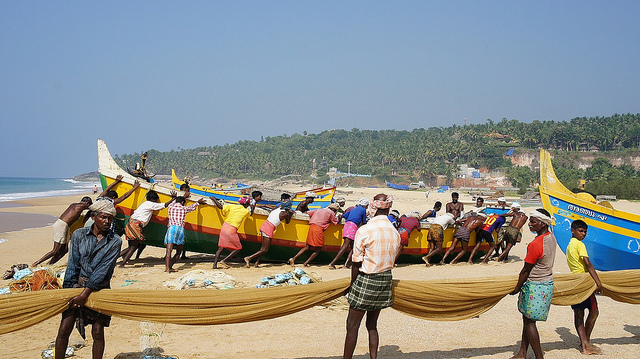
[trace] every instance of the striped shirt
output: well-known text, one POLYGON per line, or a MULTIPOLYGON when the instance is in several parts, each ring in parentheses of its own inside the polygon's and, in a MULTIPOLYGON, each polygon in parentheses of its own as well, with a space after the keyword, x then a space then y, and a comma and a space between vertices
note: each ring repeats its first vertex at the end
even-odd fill
POLYGON ((383 272, 392 269, 394 264, 395 258, 400 248, 400 235, 396 229, 391 223, 386 216, 379 215, 372 218, 369 222, 358 229, 354 240, 352 262, 362 262, 360 271, 367 274, 374 274, 383 272))
POLYGON ((175 225, 182 227, 184 227, 184 223, 186 214, 195 210, 200 203, 196 202, 189 206, 185 206, 181 204, 176 202, 172 202, 168 207, 168 213, 169 221, 168 226, 175 225))

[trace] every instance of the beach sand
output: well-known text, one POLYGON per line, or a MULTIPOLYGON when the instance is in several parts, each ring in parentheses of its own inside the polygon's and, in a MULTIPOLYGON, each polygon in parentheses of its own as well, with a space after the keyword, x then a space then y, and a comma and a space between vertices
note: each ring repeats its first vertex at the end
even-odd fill
MULTIPOLYGON (((195 326, 165 325, 159 344, 165 355, 187 358, 341 358, 345 333, 346 308, 315 307, 305 311, 268 321, 216 326, 195 326)), ((517 296, 507 296, 492 309, 476 318, 453 322, 437 322, 418 319, 390 309, 381 312, 379 323, 380 358, 509 358, 518 349, 523 322, 516 306, 517 296)), ((51 227, 33 228, 50 223, 71 203, 79 201, 82 195, 67 197, 56 197, 18 201, 0 208, 0 269, 5 270, 15 263, 31 263, 52 248, 51 227), (5 221, 9 218, 17 218, 18 226, 10 226, 5 221), (19 227, 32 229, 15 231, 19 227)), ((600 316, 592 336, 593 343, 601 347, 604 353, 600 358, 638 358, 640 354, 640 306, 616 302, 607 297, 599 296, 600 316)), ((165 249, 148 247, 140 260, 133 262, 124 269, 117 268, 111 282, 115 290, 140 289, 165 289, 163 282, 168 279, 175 279, 192 270, 211 270, 212 255, 189 253, 189 259, 176 264, 177 273, 165 274, 162 258, 165 249), (126 280, 137 280, 132 285, 124 286, 126 280)), ((463 264, 427 267, 419 264, 400 264, 393 272, 395 279, 427 280, 432 279, 517 275, 522 267, 527 245, 534 237, 526 230, 523 241, 512 250, 509 264, 470 265, 463 264)), ((570 307, 552 306, 548 321, 537 323, 546 358, 583 358, 578 350, 579 341, 573 325, 573 315, 570 307)), ((55 338, 60 320, 58 316, 24 330, 0 336, 0 358, 39 358, 41 353, 55 338)), ((114 317, 106 333, 105 358, 140 358, 140 340, 142 333, 139 322, 114 317)), ((363 188, 341 188, 349 206, 361 197, 370 198, 381 191, 395 195, 394 207, 402 213, 417 209, 423 212, 432 207, 436 199, 445 203, 450 200, 450 194, 431 193, 427 200, 424 192, 363 188)), ((236 278, 241 286, 255 286, 263 276, 289 271, 290 267, 284 264, 267 264, 257 269, 247 269, 237 263, 224 272, 236 278)), ((349 277, 348 269, 329 270, 326 265, 314 265, 307 269, 327 280, 349 277)), ((364 323, 360 330, 356 358, 368 358, 368 343, 364 323)), ((556 273, 569 273, 563 252, 558 250, 554 269, 556 273)), ((640 204, 620 201, 614 207, 640 214, 640 204)), ((91 358, 91 340, 88 332, 88 346, 76 351, 76 358, 91 358)), ((471 197, 461 192, 461 201, 471 203, 471 197)), ((81 337, 74 331, 71 342, 81 337)), ((528 358, 534 358, 530 350, 528 358)), ((533 207, 524 207, 527 212, 533 207)))

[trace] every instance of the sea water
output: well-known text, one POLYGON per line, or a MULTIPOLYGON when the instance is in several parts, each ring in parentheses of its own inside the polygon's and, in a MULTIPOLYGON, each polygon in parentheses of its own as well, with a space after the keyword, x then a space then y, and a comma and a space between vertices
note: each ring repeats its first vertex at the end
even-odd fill
POLYGON ((0 177, 0 202, 19 200, 23 199, 47 197, 64 196, 90 192, 96 184, 101 192, 101 187, 99 183, 95 182, 76 181, 72 179, 50 178, 12 177, 0 177))

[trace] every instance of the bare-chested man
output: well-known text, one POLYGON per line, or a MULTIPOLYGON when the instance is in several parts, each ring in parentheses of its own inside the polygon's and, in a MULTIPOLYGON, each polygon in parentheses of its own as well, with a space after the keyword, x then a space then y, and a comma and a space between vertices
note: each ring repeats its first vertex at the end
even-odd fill
POLYGON ((68 252, 68 245, 71 234, 70 231, 70 226, 79 218, 83 211, 87 209, 92 205, 92 201, 90 197, 86 196, 81 199, 80 202, 71 204, 53 225, 53 238, 54 244, 53 249, 38 260, 32 264, 36 266, 50 258, 49 265, 55 264, 59 260, 68 252))
POLYGON ((464 204, 460 202, 458 202, 459 196, 460 195, 456 192, 452 192, 451 196, 452 200, 452 201, 446 204, 446 213, 450 213, 454 215, 454 219, 456 219, 456 220, 460 218, 462 213, 464 213, 464 204))
MULTIPOLYGON (((520 211, 521 207, 518 203, 514 202, 511 207, 511 210, 503 216, 513 216, 511 222, 504 232, 501 242, 506 242, 506 246, 502 254, 498 257, 498 261, 502 261, 507 262, 510 249, 518 242, 518 238, 520 235, 520 230, 522 226, 526 223, 528 218, 526 214, 522 211, 520 211)), ((498 243, 498 247, 499 245, 502 243, 498 243)))
POLYGON ((477 230, 483 223, 487 215, 481 212, 475 213, 473 211, 471 215, 463 220, 463 225, 457 229, 453 237, 453 242, 443 257, 440 263, 441 265, 445 263, 446 258, 455 248, 459 241, 461 245, 461 250, 456 257, 452 260, 450 264, 455 264, 467 251, 471 232, 477 230))

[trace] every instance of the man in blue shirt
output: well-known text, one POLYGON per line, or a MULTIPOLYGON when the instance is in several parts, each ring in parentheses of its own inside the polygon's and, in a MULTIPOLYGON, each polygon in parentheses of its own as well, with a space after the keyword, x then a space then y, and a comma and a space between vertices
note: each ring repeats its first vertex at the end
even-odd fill
POLYGON ((63 359, 74 323, 78 322, 77 327, 84 339, 84 327, 88 324, 92 324, 92 334, 93 340, 92 355, 94 359, 103 357, 105 344, 104 337, 104 328, 109 326, 111 317, 85 307, 84 306, 90 294, 95 291, 110 287, 110 281, 113 274, 117 259, 120 253, 121 239, 111 228, 116 211, 111 201, 101 200, 94 203, 90 208, 94 222, 93 226, 80 228, 73 233, 68 263, 62 288, 84 288, 80 294, 71 298, 68 303, 70 307, 62 313, 62 318, 55 344, 55 359, 63 359))
POLYGON ((370 202, 365 198, 361 198, 353 209, 344 213, 341 217, 346 220, 343 229, 343 237, 344 241, 341 248, 329 265, 330 269, 335 269, 335 263, 348 251, 350 252, 345 263, 345 267, 349 268, 351 264, 351 252, 356 232, 360 226, 367 222, 367 208, 370 202))

